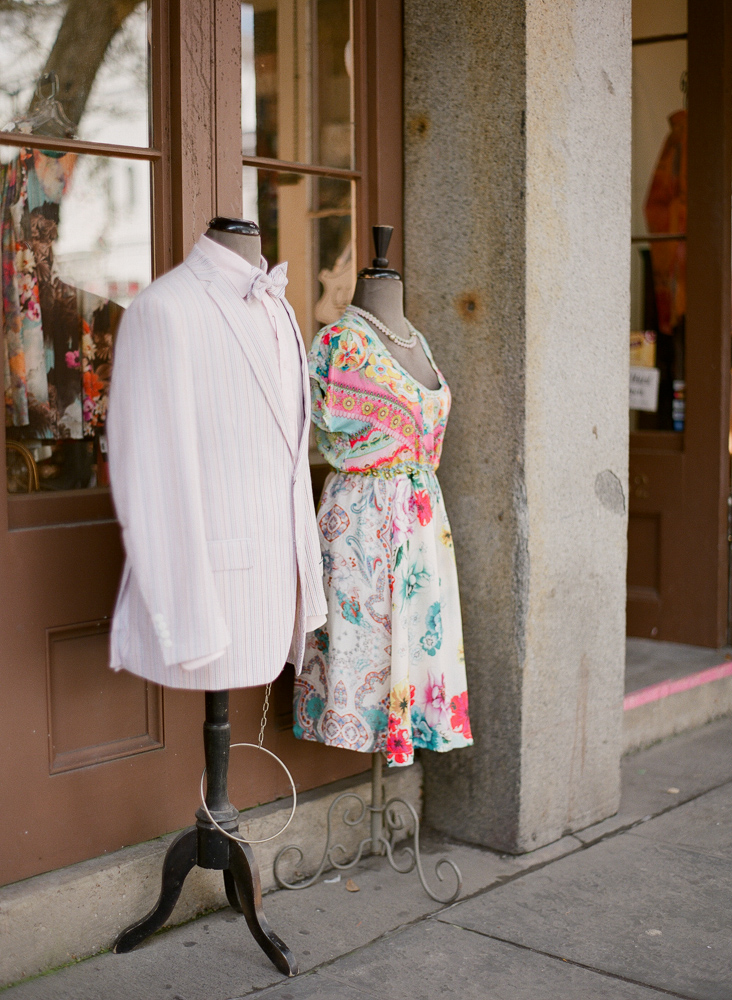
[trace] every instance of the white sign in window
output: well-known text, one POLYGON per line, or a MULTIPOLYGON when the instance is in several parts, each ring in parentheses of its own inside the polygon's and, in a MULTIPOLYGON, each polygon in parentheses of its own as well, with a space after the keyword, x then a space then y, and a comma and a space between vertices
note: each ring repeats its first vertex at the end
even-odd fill
POLYGON ((656 368, 630 366, 630 385, 629 408, 648 412, 656 412, 658 408, 658 395, 660 376, 660 370, 656 368))

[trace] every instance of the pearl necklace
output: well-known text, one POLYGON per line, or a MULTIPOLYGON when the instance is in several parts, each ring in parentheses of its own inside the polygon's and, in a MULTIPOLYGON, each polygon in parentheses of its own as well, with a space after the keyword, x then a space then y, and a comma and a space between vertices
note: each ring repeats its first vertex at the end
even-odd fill
POLYGON ((410 338, 404 338, 400 337, 391 331, 387 326, 366 310, 352 304, 347 307, 347 311, 351 311, 366 320, 376 328, 382 332, 393 342, 397 345, 404 348, 411 348, 415 346, 418 340, 417 331, 405 316, 405 322, 411 334, 410 338))

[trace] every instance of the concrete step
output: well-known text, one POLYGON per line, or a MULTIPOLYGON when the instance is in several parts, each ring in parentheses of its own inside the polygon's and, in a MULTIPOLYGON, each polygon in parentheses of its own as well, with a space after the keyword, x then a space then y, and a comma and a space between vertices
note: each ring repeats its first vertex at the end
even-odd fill
POLYGON ((732 648, 712 649, 645 639, 627 639, 626 674, 623 732, 623 752, 628 753, 650 745, 660 740, 700 726, 714 719, 732 713, 732 648))

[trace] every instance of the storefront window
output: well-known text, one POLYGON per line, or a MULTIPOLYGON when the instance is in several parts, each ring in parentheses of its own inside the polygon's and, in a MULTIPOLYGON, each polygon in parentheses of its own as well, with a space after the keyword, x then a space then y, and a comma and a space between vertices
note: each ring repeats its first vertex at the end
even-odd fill
POLYGON ((242 132, 244 217, 257 221, 262 232, 263 254, 270 264, 288 260, 288 295, 308 345, 319 327, 338 318, 350 298, 355 284, 354 226, 357 173, 354 168, 353 72, 350 1, 344 0, 265 0, 242 4, 242 132))
POLYGON ((643 30, 633 43, 631 311, 631 430, 683 431, 685 419, 685 372, 687 136, 687 53, 685 4, 674 1, 666 5, 638 5, 641 14, 646 14, 643 30))
POLYGON ((7 491, 14 494, 41 491, 53 492, 108 486, 105 422, 115 334, 122 312, 152 277, 151 170, 157 153, 152 150, 149 55, 150 11, 147 2, 119 4, 70 0, 55 4, 14 4, 0 10, 0 191, 7 491), (90 143, 104 143, 107 148, 96 153, 90 143))

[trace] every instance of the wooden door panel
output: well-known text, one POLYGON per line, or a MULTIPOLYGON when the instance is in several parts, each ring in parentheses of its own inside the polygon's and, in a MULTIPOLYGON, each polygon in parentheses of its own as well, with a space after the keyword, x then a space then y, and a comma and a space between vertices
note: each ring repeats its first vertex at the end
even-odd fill
POLYGON ((628 590, 627 629, 629 635, 651 636, 657 633, 660 621, 661 607, 660 581, 661 543, 661 517, 659 513, 636 513, 630 512, 628 527, 628 590))
MULTIPOLYGON (((117 523, 103 523, 7 532, 0 554, 11 598, 1 608, 3 697, 0 701, 0 735, 3 753, 2 790, 4 809, 0 833, 0 885, 141 842, 192 823, 203 764, 202 729, 205 702, 201 693, 167 689, 163 692, 124 672, 117 674, 108 668, 107 636, 123 555, 117 523)), ((289 729, 285 704, 292 686, 286 676, 279 684, 280 724, 272 712, 264 744, 284 758, 301 791, 367 769, 370 757, 297 741, 289 729)), ((232 802, 244 809, 289 794, 289 785, 279 766, 264 763, 255 750, 233 752, 230 783, 232 802)), ((263 702, 263 688, 231 692, 232 740, 256 742, 263 702)))
POLYGON ((161 688, 124 671, 114 672, 109 669, 109 620, 47 630, 47 694, 50 774, 54 774, 163 747, 163 702, 161 688))
POLYGON ((671 638, 665 619, 672 608, 671 601, 675 575, 678 570, 678 547, 675 543, 679 520, 684 517, 684 459, 682 434, 671 432, 637 432, 630 435, 627 595, 627 633, 633 636, 671 638))
MULTIPOLYGON (((202 727, 204 712, 203 693, 166 689, 164 698, 165 746, 51 774, 49 759, 47 717, 43 663, 40 669, 27 658, 17 663, 9 678, 12 687, 25 693, 4 703, 2 717, 5 774, 3 779, 4 811, 0 837, 0 885, 120 849, 190 824, 198 804, 198 791, 203 764, 202 727)), ((370 766, 370 756, 297 741, 290 731, 276 732, 271 718, 265 736, 265 746, 284 757, 300 791, 365 770, 370 766)), ((280 768, 253 749, 233 750, 230 771, 230 798, 241 809, 289 795, 289 785, 280 768)), ((256 742, 263 699, 263 689, 233 691, 231 700, 232 742, 256 742)))
MULTIPOLYGON (((684 455, 682 451, 672 450, 668 447, 669 441, 661 441, 658 450, 651 450, 648 443, 643 440, 644 432, 635 432, 631 437, 629 464, 629 511, 652 514, 661 512, 678 513, 684 508, 684 455)), ((649 432, 649 436, 655 439, 667 436, 662 432, 649 432)), ((683 435, 668 432, 668 436, 683 439, 683 435)))
POLYGON ((637 590, 648 591, 658 600, 660 583, 660 539, 661 519, 659 514, 631 514, 629 518, 628 535, 629 552, 628 565, 628 586, 637 590))

